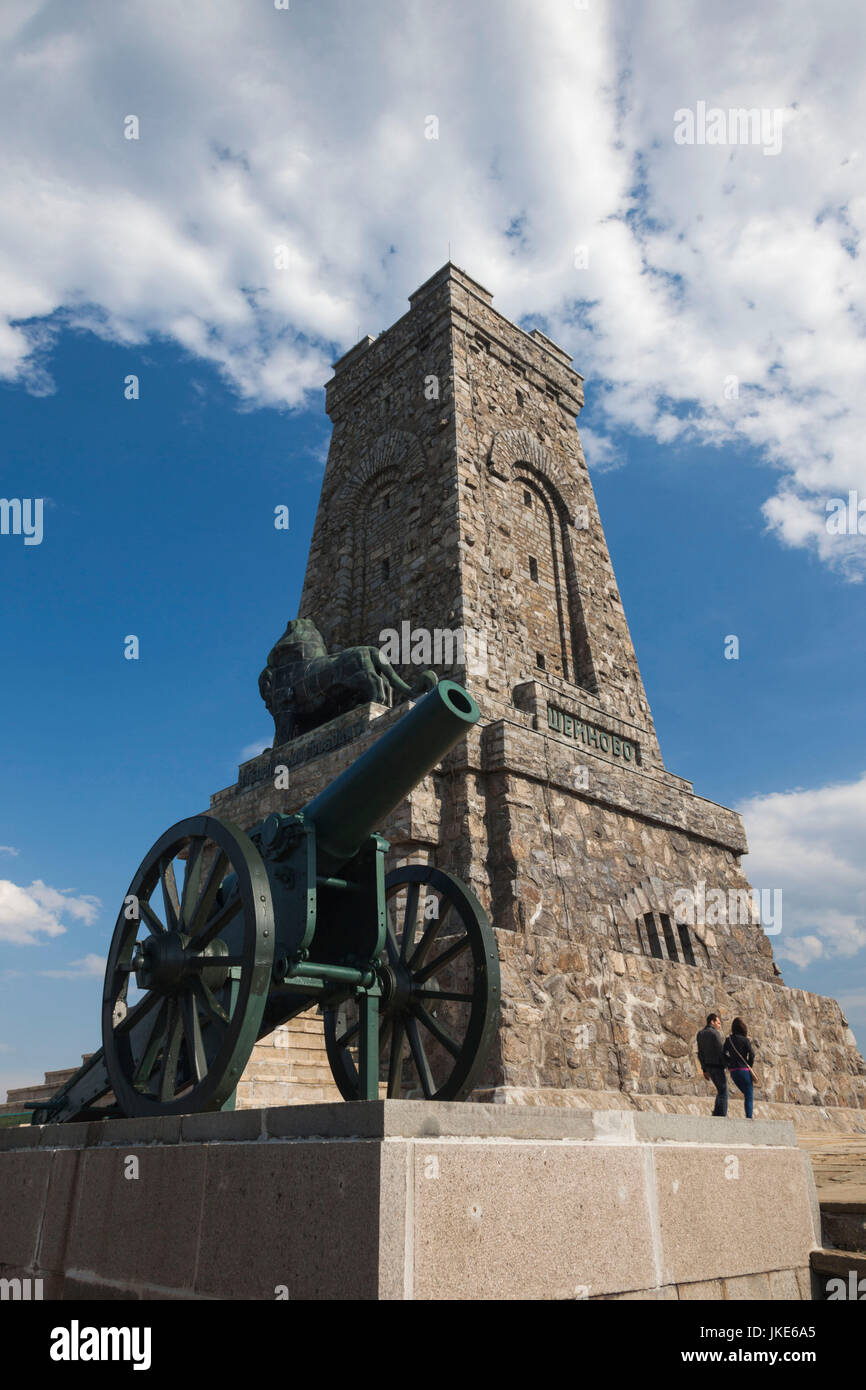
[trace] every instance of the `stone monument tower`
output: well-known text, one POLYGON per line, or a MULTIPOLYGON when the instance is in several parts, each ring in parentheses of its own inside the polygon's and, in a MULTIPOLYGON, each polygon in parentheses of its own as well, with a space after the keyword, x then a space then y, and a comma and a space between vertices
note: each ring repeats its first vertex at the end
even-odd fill
MULTIPOLYGON (((422 665, 467 683, 482 709, 482 722, 383 827, 396 862, 432 860, 465 878, 487 908, 497 933, 503 976, 502 1026, 481 1098, 574 1104, 646 1105, 672 1109, 707 1108, 710 1090, 697 1072, 693 1036, 711 1009, 744 1015, 761 1046, 761 1098, 785 1106, 866 1106, 866 1069, 837 1003, 784 985, 757 917, 740 857, 748 850, 740 816, 695 794, 689 782, 665 769, 575 422, 583 404, 583 384, 567 353, 538 331, 527 333, 495 311, 490 292, 449 262, 410 297, 410 311, 376 339, 367 337, 337 362, 325 396, 333 433, 298 615, 315 622, 330 651, 366 643, 381 650, 409 683, 422 665)), ((247 826, 271 810, 295 810, 352 760, 401 710, 367 702, 243 765, 238 785, 214 796, 211 809, 247 826)))

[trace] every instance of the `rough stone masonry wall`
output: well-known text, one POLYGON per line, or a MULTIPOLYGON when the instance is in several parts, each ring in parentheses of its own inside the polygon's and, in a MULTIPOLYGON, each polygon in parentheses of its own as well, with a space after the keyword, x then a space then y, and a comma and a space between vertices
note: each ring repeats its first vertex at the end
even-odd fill
MULTIPOLYGON (((654 820, 568 789, 566 778, 571 749, 522 726, 492 726, 472 734, 449 758, 446 772, 427 778, 395 811, 383 829, 392 844, 390 866, 418 857, 454 871, 470 883, 495 921, 503 975, 503 1013, 500 1034, 482 1089, 543 1091, 594 1090, 653 1096, 692 1097, 706 1092, 694 1059, 694 1033, 711 1008, 748 1018, 759 1040, 760 1100, 812 1106, 857 1106, 866 1103, 866 1071, 836 1001, 783 987, 775 972, 769 942, 758 927, 723 924, 693 931, 694 941, 707 950, 695 966, 647 958, 631 922, 611 909, 633 883, 647 908, 664 904, 664 894, 692 875, 704 875, 708 884, 744 886, 735 818, 723 809, 666 786, 671 808, 679 799, 679 825, 664 824, 659 804, 654 820), (728 824, 733 851, 692 833, 728 824), (533 754, 545 777, 530 773, 533 754), (496 770, 506 760, 512 771, 496 770)), ((401 711, 372 706, 335 720, 331 735, 315 734, 257 757, 243 768, 243 784, 215 795, 211 809, 247 827, 273 810, 294 811, 340 773, 401 711), (353 741, 295 768, 288 791, 274 789, 272 767, 325 736, 335 741, 353 721, 364 726, 353 741)), ((239 1107, 328 1099, 334 1094, 322 1042, 321 1021, 311 1012, 258 1044, 239 1088, 239 1107)), ((651 774, 619 772, 601 758, 591 778, 598 796, 625 798, 624 785, 638 807, 651 774)))
MULTIPOLYGON (((835 1000, 764 982, 564 941, 555 937, 519 936, 500 931, 497 935, 503 974, 503 1019, 498 1086, 549 1090, 587 1089, 676 1097, 712 1094, 698 1072, 695 1054, 695 1028, 713 1008, 729 1020, 737 1014, 756 1021, 759 1114, 764 1101, 819 1107, 866 1106, 866 1074, 839 1007, 835 1000)), ((739 1093, 732 1088, 731 1113, 738 1110, 739 1093)))

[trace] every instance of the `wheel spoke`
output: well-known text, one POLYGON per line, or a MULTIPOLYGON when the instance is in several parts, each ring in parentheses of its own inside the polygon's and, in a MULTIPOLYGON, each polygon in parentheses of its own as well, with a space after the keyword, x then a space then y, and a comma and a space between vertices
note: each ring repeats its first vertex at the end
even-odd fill
POLYGON ((420 985, 425 982, 440 969, 470 947, 470 937, 466 934, 444 951, 420 971, 415 973, 415 979, 420 985))
POLYGON ((474 998, 473 994, 458 992, 419 988, 413 990, 413 999, 424 999, 457 1002, 472 1003, 474 998))
POLYGON ((201 930, 207 923, 212 913, 215 899, 221 882, 229 865, 228 856, 220 849, 211 867, 207 880, 195 906, 188 928, 190 936, 194 939, 201 930))
POLYGON ((162 922, 154 911, 149 902, 142 899, 139 902, 139 917, 144 919, 151 929, 156 935, 166 934, 166 928, 162 922))
POLYGON ((173 1100, 180 1048, 183 1034, 183 1021, 175 997, 169 1000, 169 1012, 163 1056, 158 1085, 159 1098, 162 1103, 173 1100))
POLYGON ((201 1024, 193 991, 189 990, 183 996, 183 1020, 188 1056, 196 1081, 201 1081, 207 1072, 207 1064, 201 1029, 201 1024))
POLYGON ((391 925, 390 921, 386 921, 386 947, 389 963, 393 966, 398 964, 400 959, 400 952, 393 929, 391 925))
POLYGON ((403 932, 400 951, 400 957, 405 963, 410 944, 414 944, 414 940, 420 884, 415 881, 408 885, 403 927, 403 932))
POLYGON ((420 1080, 425 1099, 431 1099, 435 1090, 435 1083, 430 1066, 418 1029, 417 1021, 411 1016, 406 1019, 406 1029, 409 1040, 410 1048, 420 1080))
POLYGON ((230 899, 207 923, 202 931, 197 935, 194 943, 196 952, 201 953, 212 940, 217 937, 241 910, 243 905, 240 893, 230 899))
POLYGON ((359 1033, 361 1025, 359 1020, 343 1034, 335 1039, 337 1046, 342 1048, 348 1045, 355 1036, 359 1033))
POLYGON ((405 1036, 405 1025, 403 1015, 394 1015, 393 1021, 390 1056, 389 1061, 387 1089, 386 1095, 390 1098, 402 1098, 402 1060, 403 1044, 405 1036))
POLYGON ((164 1036, 164 1029, 163 1025, 167 1008, 167 1000, 163 998, 154 1016, 147 1042, 138 1065, 133 1072, 132 1083, 138 1089, 144 1089, 155 1065, 164 1036))
POLYGON ((455 1058, 459 1056, 461 1051, 461 1046, 449 1031, 437 1022, 421 1004, 416 1004, 414 1011, 416 1017, 443 1047, 455 1058))
MULTIPOLYGON (((114 1027, 113 1034, 115 1038, 119 1038, 128 1033, 135 1027, 155 1008, 163 1002, 163 997, 150 990, 146 996, 127 1013, 126 1017, 114 1027)), ((123 997, 125 997, 128 980, 128 975, 124 981, 123 997)), ((119 993, 114 996, 115 1000, 121 997, 119 993)))
POLYGON ((166 924, 169 931, 174 931, 178 929, 179 915, 180 910, 177 886, 172 859, 163 858, 160 862, 160 874, 165 910, 166 924))
POLYGON ((411 970, 418 970, 422 965, 449 912, 452 900, 448 899, 445 903, 444 908, 425 930, 415 949, 407 963, 411 970))
POLYGON ((206 1014, 217 1024, 227 1025, 230 1021, 229 1016, 201 976, 193 976, 192 981, 192 989, 206 1014))
POLYGON ((204 837, 198 837, 190 843, 185 867, 183 888, 179 916, 179 923, 182 930, 190 934, 190 923, 199 899, 203 864, 203 852, 206 841, 204 837))

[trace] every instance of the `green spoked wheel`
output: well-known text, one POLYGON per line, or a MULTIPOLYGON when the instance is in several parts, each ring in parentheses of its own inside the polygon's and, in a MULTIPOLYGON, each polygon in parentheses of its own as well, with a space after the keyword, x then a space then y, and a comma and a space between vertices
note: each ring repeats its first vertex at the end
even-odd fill
MULTIPOLYGON (((392 871, 385 880, 388 921, 385 952, 377 970, 381 989, 379 1044, 379 1097, 462 1101, 479 1081, 499 1022, 500 986, 498 951, 488 916, 472 892, 457 878, 431 866, 413 865, 392 871)), ((331 1070, 344 1099, 358 1099, 361 1092, 358 1065, 360 1014, 355 998, 347 998, 324 1009, 324 1032, 331 1070)))
POLYGON ((102 1032, 106 1067, 119 1108, 127 1115, 176 1114, 220 1109, 233 1093, 256 1040, 270 984, 274 949, 273 905, 265 867, 250 840, 237 826, 209 815, 178 822, 155 843, 134 877, 118 917, 108 957, 103 997, 102 1032))

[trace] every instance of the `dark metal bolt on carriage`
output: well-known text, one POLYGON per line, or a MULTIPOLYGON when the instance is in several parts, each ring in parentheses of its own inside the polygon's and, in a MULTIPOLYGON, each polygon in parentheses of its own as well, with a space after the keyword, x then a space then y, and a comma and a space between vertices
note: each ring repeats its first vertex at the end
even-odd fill
POLYGON ((487 914, 463 882, 434 866, 410 865, 385 873, 387 843, 375 829, 480 718, 477 704, 457 682, 442 680, 339 777, 295 815, 273 814, 248 832, 208 814, 181 821, 160 837, 137 870, 117 920, 107 960, 102 1012, 102 1046, 55 1096, 34 1109, 35 1124, 106 1116, 169 1115, 229 1108, 256 1041, 316 1004, 322 1010, 328 1059, 337 1085, 345 1099, 416 1096, 436 1100, 463 1100, 479 1081, 498 1022, 500 993, 498 952, 487 914), (112 1091, 116 1104, 97 1106, 112 1091))

